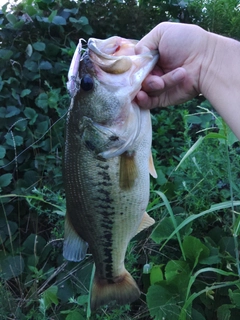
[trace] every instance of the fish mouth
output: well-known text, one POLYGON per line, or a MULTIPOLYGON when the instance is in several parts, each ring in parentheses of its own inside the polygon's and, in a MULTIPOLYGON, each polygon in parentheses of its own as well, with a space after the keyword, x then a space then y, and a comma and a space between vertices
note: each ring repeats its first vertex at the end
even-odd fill
POLYGON ((138 41, 122 38, 117 36, 113 36, 105 40, 103 40, 92 38, 88 39, 88 50, 89 56, 91 61, 101 69, 107 73, 112 74, 122 74, 128 71, 134 65, 143 66, 146 62, 146 64, 151 60, 156 62, 159 56, 158 50, 154 50, 140 54, 136 55, 135 48, 138 41))
POLYGON ((121 74, 129 70, 132 65, 132 61, 131 56, 135 54, 134 52, 134 48, 137 41, 135 40, 130 40, 124 39, 116 36, 105 40, 101 40, 93 38, 89 38, 88 42, 89 56, 93 63, 97 65, 104 71, 111 74, 121 74))

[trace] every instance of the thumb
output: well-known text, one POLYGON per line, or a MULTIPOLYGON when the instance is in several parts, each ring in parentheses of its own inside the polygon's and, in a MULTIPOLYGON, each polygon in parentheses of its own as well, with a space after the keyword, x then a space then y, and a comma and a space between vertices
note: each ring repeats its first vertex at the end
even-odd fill
POLYGON ((141 42, 141 40, 135 47, 135 54, 137 55, 146 53, 150 51, 149 47, 145 45, 142 45, 141 42))

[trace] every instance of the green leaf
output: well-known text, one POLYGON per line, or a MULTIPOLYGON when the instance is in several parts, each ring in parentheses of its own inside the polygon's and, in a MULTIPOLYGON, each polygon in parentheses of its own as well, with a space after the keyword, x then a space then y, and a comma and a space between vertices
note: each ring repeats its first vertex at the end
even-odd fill
POLYGON ((7 106, 6 110, 6 114, 5 116, 6 118, 10 118, 19 114, 20 113, 20 109, 15 107, 16 106, 7 106))
POLYGON ((0 146, 0 159, 3 159, 5 157, 6 153, 6 149, 2 146, 0 146))
POLYGON ((12 174, 11 173, 8 173, 4 174, 0 176, 0 187, 4 187, 8 186, 11 182, 12 178, 12 174))
POLYGON ((184 238, 183 243, 183 247, 186 257, 194 264, 194 268, 196 266, 199 260, 206 258, 209 256, 210 250, 198 239, 192 236, 188 236, 184 238))
POLYGON ((53 24, 58 25, 66 25, 66 19, 60 16, 55 16, 52 21, 53 24))
POLYGON ((13 51, 6 49, 0 49, 0 59, 7 60, 9 60, 13 54, 13 51))
POLYGON ((238 289, 234 291, 233 292, 230 288, 229 290, 229 296, 232 302, 236 307, 240 308, 240 290, 238 289))
POLYGON ((18 229, 18 224, 12 221, 6 221, 6 219, 5 218, 0 220, 0 243, 3 243, 7 238, 8 237, 13 236, 13 235, 18 229))
POLYGON ((165 184, 167 184, 165 183, 169 180, 167 180, 165 175, 163 171, 159 168, 157 171, 157 183, 161 186, 165 184))
MULTIPOLYGON (((81 313, 76 309, 72 310, 68 310, 68 314, 66 318, 66 320, 85 320, 85 316, 84 318, 81 313)), ((61 313, 63 313, 62 311, 61 313)))
POLYGON ((34 234, 30 234, 24 242, 23 245, 25 254, 32 254, 34 253, 38 255, 39 256, 41 256, 41 254, 46 244, 46 240, 40 236, 34 234))
POLYGON ((192 308, 192 312, 191 317, 192 315, 191 319, 198 320, 206 320, 206 319, 200 312, 195 309, 192 308))
POLYGON ((76 18, 71 17, 70 16, 69 21, 73 23, 78 23, 79 22, 76 18))
POLYGON ((86 16, 82 16, 78 19, 71 17, 69 19, 70 22, 82 25, 83 26, 85 26, 89 24, 88 18, 86 16))
POLYGON ((39 69, 44 70, 48 70, 52 69, 52 66, 50 62, 46 61, 41 61, 39 67, 39 69))
POLYGON ((26 107, 24 111, 24 115, 30 120, 29 123, 31 125, 33 125, 35 122, 38 116, 38 115, 34 109, 27 107, 26 107))
POLYGON ((220 263, 221 261, 221 259, 219 255, 210 255, 209 257, 201 259, 199 262, 201 264, 211 265, 220 263))
POLYGON ((154 319, 159 320, 165 319, 170 320, 177 320, 180 313, 180 306, 178 305, 179 301, 175 300, 176 294, 177 293, 173 294, 173 292, 159 285, 154 285, 149 288, 147 295, 147 303, 150 314, 154 319))
POLYGON ((42 297, 42 298, 44 302, 45 310, 46 310, 53 304, 58 305, 58 296, 57 298, 58 287, 56 286, 52 286, 43 292, 42 297))
POLYGON ((23 144, 23 137, 21 136, 15 135, 14 137, 10 132, 8 133, 4 136, 6 140, 6 142, 8 145, 13 147, 20 146, 23 144))
POLYGON ((19 95, 16 89, 15 88, 11 88, 11 93, 14 99, 18 101, 19 101, 19 95))
POLYGON ((37 51, 44 51, 46 47, 45 43, 43 42, 36 42, 32 44, 33 48, 37 51))
POLYGON ((35 131, 35 132, 37 135, 41 135, 41 136, 48 130, 49 126, 49 121, 41 121, 43 122, 38 122, 37 127, 35 131))
POLYGON ((17 277, 22 274, 22 273, 24 269, 24 261, 22 257, 20 256, 9 256, 2 260, 0 260, 0 274, 2 279, 5 280, 9 280, 12 278, 17 277))
POLYGON ((191 275, 191 271, 189 265, 186 261, 178 260, 170 260, 167 264, 165 268, 165 275, 168 285, 171 285, 172 287, 176 287, 179 294, 182 300, 184 300, 185 299, 188 286, 191 275))
POLYGON ((192 116, 188 116, 187 119, 187 123, 197 124, 201 124, 202 122, 201 118, 197 116, 191 115, 192 116))
POLYGON ((220 252, 224 252, 224 253, 226 252, 230 253, 234 258, 235 254, 235 249, 234 238, 232 237, 222 237, 218 244, 220 248, 220 252))
MULTIPOLYGON (((151 235, 151 237, 155 242, 159 244, 164 240, 168 239, 168 238, 172 233, 175 229, 171 217, 165 217, 153 231, 151 235)), ((180 235, 183 236, 187 234, 191 231, 191 224, 188 224, 188 225, 180 230, 180 235)), ((175 218, 177 225, 180 225, 184 220, 184 219, 178 216, 175 217, 175 218)), ((172 239, 176 239, 177 238, 175 234, 172 238, 172 239)))
POLYGON ((170 281, 174 280, 175 281, 177 277, 183 277, 184 274, 188 276, 189 278, 190 274, 190 268, 187 262, 186 261, 178 260, 172 260, 168 262, 165 269, 165 274, 166 280, 170 281))
POLYGON ((161 265, 155 265, 151 268, 150 275, 150 281, 151 285, 155 284, 155 283, 163 280, 163 273, 161 269, 161 265))
POLYGON ((51 56, 56 57, 56 56, 59 52, 60 51, 60 47, 52 43, 48 43, 50 44, 47 44, 45 51, 45 52, 47 56, 51 56))
POLYGON ((78 21, 80 24, 84 25, 88 25, 89 23, 88 18, 85 16, 81 16, 78 21))
POLYGON ((30 60, 26 60, 24 63, 24 67, 30 71, 33 72, 37 72, 38 70, 38 64, 34 61, 30 60))
POLYGON ((39 61, 42 57, 42 54, 40 52, 36 52, 36 51, 32 54, 31 59, 31 60, 35 61, 39 61))
POLYGON ((0 118, 5 118, 6 112, 6 108, 4 107, 0 107, 0 118))
POLYGON ((226 136, 223 135, 219 133, 215 133, 214 132, 207 134, 205 137, 205 139, 221 139, 226 140, 226 136))
POLYGON ((39 173, 37 171, 31 170, 30 169, 28 170, 24 173, 24 179, 26 183, 27 181, 27 184, 33 186, 38 180, 39 182, 39 173))
POLYGON ((82 295, 78 297, 77 300, 78 305, 82 306, 86 304, 87 304, 89 296, 87 295, 82 295))
POLYGON ((234 307, 234 306, 226 304, 224 304, 220 306, 217 310, 217 319, 220 320, 229 320, 231 316, 231 314, 230 309, 234 307))
POLYGON ((239 141, 239 140, 233 132, 229 129, 227 137, 228 146, 232 146, 234 143, 239 141))
POLYGON ((54 18, 57 14, 57 10, 53 10, 49 16, 48 18, 49 22, 52 22, 54 18))
POLYGON ((42 109, 46 112, 47 112, 48 108, 48 95, 45 93, 41 93, 35 100, 35 102, 38 107, 42 109))
POLYGON ((30 94, 31 92, 31 90, 29 89, 26 89, 22 90, 22 91, 20 95, 22 98, 30 94))
POLYGON ((54 89, 49 92, 49 96, 48 100, 49 106, 50 108, 54 108, 57 109, 58 107, 59 100, 60 94, 60 89, 54 89))
POLYGON ((14 14, 10 14, 9 12, 6 16, 7 20, 12 24, 14 25, 14 24, 18 22, 18 20, 14 14))
POLYGON ((82 29, 86 34, 91 35, 92 35, 93 31, 92 27, 89 25, 84 25, 82 28, 82 29))

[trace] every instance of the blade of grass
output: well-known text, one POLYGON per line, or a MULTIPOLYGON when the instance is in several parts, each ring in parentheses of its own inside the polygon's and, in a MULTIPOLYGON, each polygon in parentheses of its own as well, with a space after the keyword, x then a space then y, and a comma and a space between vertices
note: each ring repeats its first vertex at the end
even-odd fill
POLYGON ((93 262, 92 272, 90 282, 89 295, 88 299, 87 314, 87 319, 90 319, 91 315, 91 295, 93 283, 95 273, 95 269, 96 269, 95 265, 93 262))
POLYGON ((168 238, 163 244, 160 249, 160 251, 161 251, 168 241, 184 227, 189 223, 203 216, 223 209, 232 208, 232 205, 236 206, 240 206, 240 201, 227 201, 221 203, 212 205, 209 209, 198 214, 193 215, 187 218, 179 225, 178 225, 168 238))
MULTIPOLYGON (((170 204, 167 198, 163 193, 159 191, 155 191, 162 199, 170 215, 173 225, 176 231, 177 227, 177 223, 173 212, 170 204)), ((180 235, 178 231, 176 233, 179 244, 184 260, 186 260, 185 254, 184 251, 182 244, 180 235)))
POLYGON ((39 196, 27 195, 10 194, 5 194, 7 195, 0 195, 0 199, 9 198, 25 198, 26 200, 31 199, 37 200, 52 206, 53 207, 57 208, 58 210, 62 211, 63 209, 62 207, 57 205, 44 200, 43 198, 39 196))
POLYGON ((200 136, 198 139, 186 153, 181 160, 175 169, 176 172, 178 169, 185 160, 198 148, 203 141, 204 139, 204 137, 200 136))
POLYGON ((217 289, 225 287, 229 287, 235 285, 237 286, 239 284, 239 280, 235 280, 237 281, 231 281, 215 285, 208 287, 196 293, 196 292, 191 295, 184 305, 181 310, 181 313, 178 320, 186 320, 187 310, 187 309, 191 304, 195 298, 196 298, 202 294, 208 292, 208 291, 217 289))

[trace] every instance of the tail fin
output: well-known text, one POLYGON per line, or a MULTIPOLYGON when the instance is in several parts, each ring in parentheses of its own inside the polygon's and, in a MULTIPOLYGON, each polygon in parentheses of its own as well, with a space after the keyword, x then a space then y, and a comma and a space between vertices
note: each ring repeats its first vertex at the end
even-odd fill
POLYGON ((91 298, 91 310, 95 310, 101 306, 108 303, 112 301, 116 301, 116 303, 121 305, 126 304, 132 302, 140 297, 140 291, 135 281, 126 269, 123 274, 116 279, 110 281, 106 279, 99 279, 95 273, 92 287, 91 298))

